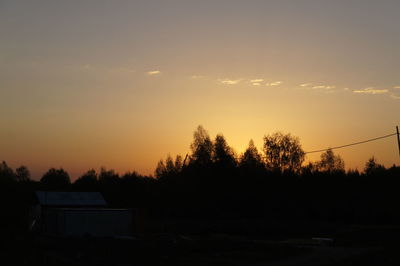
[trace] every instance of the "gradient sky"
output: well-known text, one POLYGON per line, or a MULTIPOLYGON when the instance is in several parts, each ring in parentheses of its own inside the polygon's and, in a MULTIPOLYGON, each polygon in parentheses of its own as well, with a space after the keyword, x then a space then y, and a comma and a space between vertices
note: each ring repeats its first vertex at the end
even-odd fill
MULTIPOLYGON (((135 170, 143 174, 152 174, 158 160, 167 156, 188 153, 194 129, 201 123, 213 137, 222 132, 239 155, 252 139, 261 150, 263 135, 279 131, 299 136, 305 151, 340 145, 393 133, 396 124, 400 125, 400 0, 325 1, 321 0, 237 1, 233 0, 193 1, 150 1, 10 1, 0 0, 0 158, 13 167, 27 164, 36 179, 51 167, 63 167, 75 178, 90 168, 108 167, 121 172, 135 170)), ((367 159, 373 155, 387 166, 400 162, 395 137, 336 151, 344 158, 347 167, 362 169, 367 159)), ((306 158, 317 161, 319 153, 306 158)))

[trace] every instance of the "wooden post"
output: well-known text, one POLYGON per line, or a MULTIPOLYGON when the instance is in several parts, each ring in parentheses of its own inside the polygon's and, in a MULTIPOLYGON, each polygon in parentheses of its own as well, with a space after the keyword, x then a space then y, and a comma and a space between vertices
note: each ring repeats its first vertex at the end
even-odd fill
POLYGON ((400 137, 399 130, 398 126, 396 126, 397 136, 398 143, 399 155, 400 157, 400 137))

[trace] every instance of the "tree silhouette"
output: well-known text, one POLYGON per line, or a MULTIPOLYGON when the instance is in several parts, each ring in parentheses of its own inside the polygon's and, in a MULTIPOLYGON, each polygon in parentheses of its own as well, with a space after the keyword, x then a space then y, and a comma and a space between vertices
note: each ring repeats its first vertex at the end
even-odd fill
POLYGON ((79 178, 75 180, 74 185, 75 185, 81 188, 86 189, 93 188, 97 188, 98 182, 98 176, 95 170, 94 169, 90 169, 80 177, 79 178))
POLYGON ((6 182, 10 182, 15 181, 15 174, 13 170, 9 167, 5 161, 2 161, 1 165, 0 163, 0 181, 6 182))
POLYGON ((166 175, 167 171, 166 167, 163 160, 162 159, 158 161, 155 171, 155 176, 158 178, 160 178, 166 175))
POLYGON ((213 145, 208 133, 200 124, 195 132, 194 131, 193 138, 193 142, 191 145, 192 154, 191 159, 191 163, 195 165, 202 166, 208 166, 210 165, 212 161, 212 157, 213 145))
POLYGON ((20 182, 25 182, 30 181, 30 177, 31 177, 29 170, 26 166, 21 166, 16 169, 16 171, 15 176, 17 181, 20 182))
POLYGON ((346 174, 347 174, 348 178, 350 179, 354 179, 360 177, 360 174, 358 170, 356 169, 349 169, 346 174))
POLYGON ((183 165, 182 157, 181 155, 177 155, 175 159, 175 163, 174 163, 176 171, 180 171, 182 169, 183 165))
POLYGON ((158 163, 155 172, 155 176, 158 178, 163 178, 165 177, 174 175, 179 173, 182 169, 183 164, 182 161, 182 157, 179 155, 176 156, 175 163, 174 161, 171 156, 172 155, 168 155, 165 161, 165 162, 161 159, 158 163))
POLYGON ((261 155, 255 145, 253 140, 250 140, 248 146, 246 150, 243 154, 240 159, 240 165, 241 167, 252 168, 264 168, 264 164, 261 155))
POLYGON ((345 171, 345 165, 343 160, 340 155, 336 155, 332 150, 333 149, 328 149, 327 151, 321 154, 320 160, 317 164, 318 170, 323 171, 321 172, 338 173, 344 173, 345 171))
POLYGON ((235 155, 232 149, 227 143, 223 135, 222 134, 218 134, 215 139, 213 146, 213 150, 212 159, 215 164, 220 166, 223 167, 231 167, 229 168, 235 167, 237 163, 235 157, 235 155))
POLYGON ((367 176, 372 175, 374 175, 384 171, 385 169, 385 167, 377 162, 376 158, 373 155, 366 163, 364 168, 364 172, 367 176))
POLYGON ((165 166, 167 174, 174 174, 176 171, 175 165, 173 160, 171 156, 169 155, 168 155, 165 162, 165 166))
POLYGON ((113 169, 109 170, 105 169, 107 168, 102 167, 100 171, 99 177, 99 183, 103 185, 113 185, 119 182, 119 175, 113 169))
POLYGON ((266 164, 269 169, 273 170, 277 170, 281 172, 298 172, 301 168, 302 163, 304 160, 305 154, 302 148, 298 137, 295 137, 289 134, 284 135, 280 132, 277 132, 271 135, 264 136, 264 150, 266 157, 266 164))
POLYGON ((51 168, 44 174, 40 181, 43 184, 47 187, 53 189, 59 189, 69 185, 71 183, 69 175, 66 171, 61 168, 59 169, 51 168))

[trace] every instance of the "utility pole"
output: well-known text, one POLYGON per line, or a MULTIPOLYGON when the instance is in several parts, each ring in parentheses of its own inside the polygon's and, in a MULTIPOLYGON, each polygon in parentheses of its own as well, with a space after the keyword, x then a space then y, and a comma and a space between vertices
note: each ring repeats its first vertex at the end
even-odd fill
MULTIPOLYGON (((184 161, 183 161, 181 169, 183 169, 185 166, 186 161, 188 157, 188 154, 186 154, 184 161)), ((399 145, 400 145, 400 144, 399 143, 399 145)), ((400 149, 400 146, 399 147, 400 149)))
POLYGON ((400 157, 400 137, 399 130, 398 126, 396 126, 397 136, 398 143, 399 155, 400 157))

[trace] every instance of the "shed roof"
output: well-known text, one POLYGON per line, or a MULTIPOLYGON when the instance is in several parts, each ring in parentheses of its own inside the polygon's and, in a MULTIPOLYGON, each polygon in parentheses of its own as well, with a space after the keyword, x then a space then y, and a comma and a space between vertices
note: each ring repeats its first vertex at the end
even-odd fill
POLYGON ((64 192, 42 191, 36 191, 36 195, 39 202, 39 204, 47 206, 105 206, 106 202, 100 192, 64 192))

